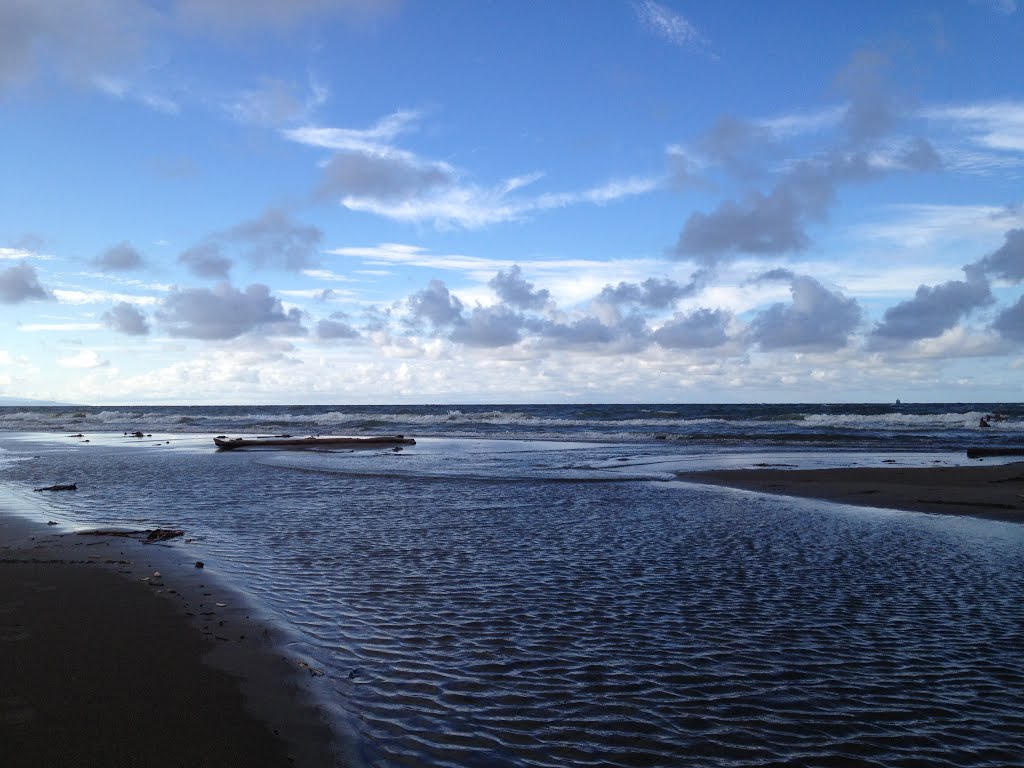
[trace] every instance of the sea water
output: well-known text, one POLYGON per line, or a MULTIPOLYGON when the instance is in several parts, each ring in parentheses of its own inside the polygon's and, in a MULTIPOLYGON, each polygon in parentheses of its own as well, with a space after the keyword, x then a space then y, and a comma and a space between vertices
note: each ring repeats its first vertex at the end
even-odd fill
POLYGON ((0 481, 70 527, 173 527, 187 530, 188 552, 256 601, 295 638, 293 650, 327 673, 311 682, 360 761, 371 766, 992 765, 1019 764, 1024 740, 1024 525, 861 508, 680 483, 675 470, 780 463, 797 466, 964 464, 964 441, 1019 442, 1024 408, 982 405, 897 408, 874 406, 495 406, 62 409, 0 409, 0 481), (418 443, 402 450, 214 451, 211 434, 282 434, 404 432, 418 443), (32 495, 32 487, 77 481, 75 494, 32 495), (977 419, 997 409, 1007 418, 982 434, 977 419))

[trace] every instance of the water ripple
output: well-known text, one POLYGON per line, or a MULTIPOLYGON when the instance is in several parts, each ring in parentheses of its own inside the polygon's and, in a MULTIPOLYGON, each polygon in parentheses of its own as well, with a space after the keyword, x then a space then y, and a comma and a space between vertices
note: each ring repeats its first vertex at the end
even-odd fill
MULTIPOLYGON (((70 501, 80 519, 112 515, 130 476, 136 514, 200 531, 212 564, 220 564, 299 632, 322 667, 334 698, 357 726, 363 760, 370 766, 783 766, 990 766, 1018 764, 1024 747, 1024 526, 857 510, 707 488, 647 482, 539 483, 524 480, 535 465, 509 454, 504 472, 437 477, 352 475, 328 471, 331 457, 309 458, 318 471, 299 471, 295 459, 228 457, 195 456, 174 461, 137 451, 88 466, 93 481, 70 501)), ((28 473, 27 461, 9 470, 28 473)))

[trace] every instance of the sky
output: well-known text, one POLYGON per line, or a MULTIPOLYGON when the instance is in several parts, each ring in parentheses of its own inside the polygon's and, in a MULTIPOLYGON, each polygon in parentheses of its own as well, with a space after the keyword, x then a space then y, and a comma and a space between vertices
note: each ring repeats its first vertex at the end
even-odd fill
POLYGON ((849 3, 658 0, 0 0, 0 397, 87 404, 659 402, 1003 402, 1024 400, 1024 5, 1015 0, 849 3))

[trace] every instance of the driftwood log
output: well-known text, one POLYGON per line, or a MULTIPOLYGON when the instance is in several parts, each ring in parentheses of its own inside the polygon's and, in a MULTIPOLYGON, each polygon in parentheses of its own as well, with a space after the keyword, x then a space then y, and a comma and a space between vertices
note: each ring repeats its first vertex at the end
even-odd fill
POLYGON ((46 491, 72 491, 77 490, 77 484, 60 484, 34 489, 35 492, 46 491))
POLYGON ((135 530, 121 530, 101 529, 85 531, 80 531, 78 535, 136 538, 144 538, 144 543, 150 543, 168 540, 179 537, 184 535, 184 530, 176 529, 159 529, 135 530))
POLYGON ((1024 447, 1018 446, 1014 447, 969 447, 966 451, 968 458, 997 457, 1010 456, 1024 456, 1024 447))
POLYGON ((155 529, 147 532, 146 541, 148 543, 176 538, 184 535, 184 530, 176 529, 155 529))

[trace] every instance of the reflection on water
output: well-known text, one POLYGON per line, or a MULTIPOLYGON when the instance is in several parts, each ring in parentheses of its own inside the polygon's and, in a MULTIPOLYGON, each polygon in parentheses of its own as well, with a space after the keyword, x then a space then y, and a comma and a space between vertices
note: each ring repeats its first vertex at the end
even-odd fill
POLYGON ((1024 752, 1024 526, 845 508, 651 480, 606 481, 621 448, 591 447, 554 450, 448 454, 427 459, 395 454, 220 454, 166 450, 65 451, 7 465, 2 478, 30 484, 55 477, 79 478, 79 495, 58 501, 77 517, 111 521, 133 516, 204 533, 203 551, 304 634, 306 647, 327 670, 334 701, 353 717, 366 763, 379 766, 788 765, 1010 765, 1024 752))

